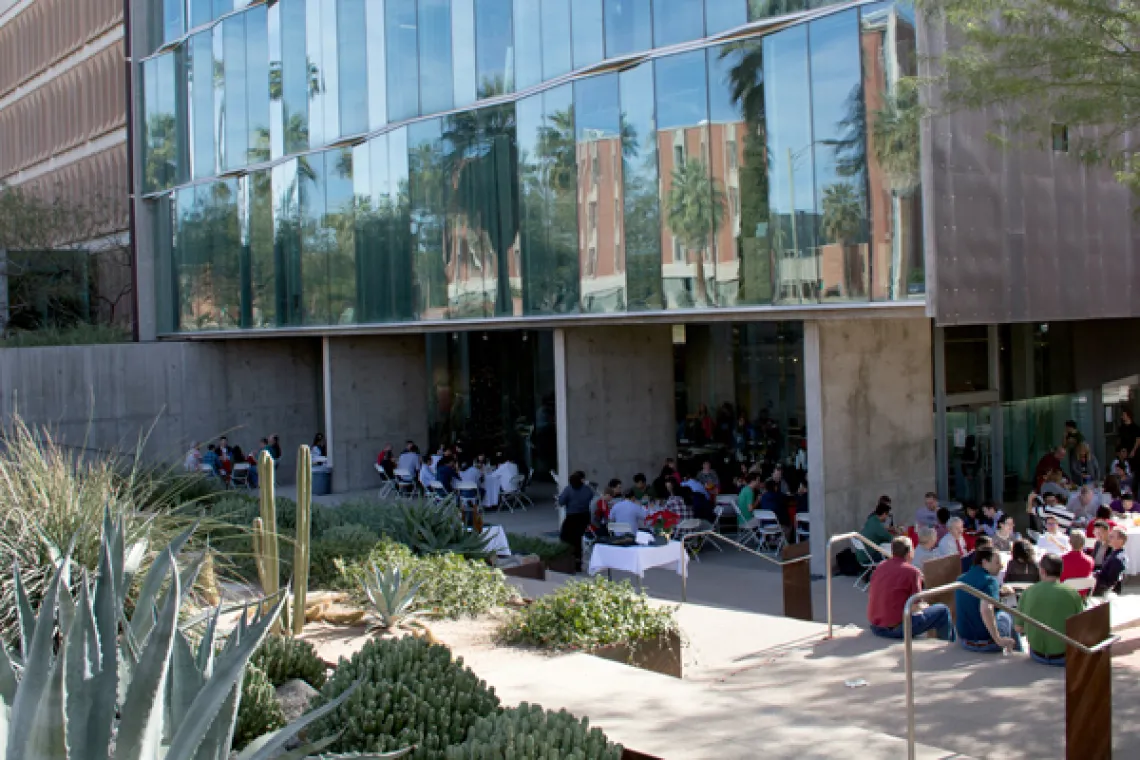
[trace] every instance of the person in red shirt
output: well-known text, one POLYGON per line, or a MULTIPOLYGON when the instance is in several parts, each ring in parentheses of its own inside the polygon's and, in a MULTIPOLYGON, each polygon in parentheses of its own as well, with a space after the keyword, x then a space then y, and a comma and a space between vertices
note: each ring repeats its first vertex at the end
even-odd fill
POLYGON ((1095 526, 1097 522, 1101 521, 1105 522, 1109 530, 1116 527, 1116 523, 1112 519, 1113 513, 1110 507, 1103 505, 1098 507, 1094 518, 1087 527, 1086 534, 1086 538, 1098 538, 1095 534, 1095 526))
MULTIPOLYGON (((867 615, 872 633, 880 637, 896 639, 904 639, 903 616, 905 604, 910 597, 922 590, 923 578, 921 571, 912 564, 914 553, 913 544, 907 536, 899 536, 891 542, 891 558, 876 567, 872 576, 869 592, 867 615)), ((913 637, 917 637, 930 630, 936 630, 939 638, 953 642, 955 635, 948 607, 942 603, 928 606, 914 605, 911 617, 913 637)))
POLYGON ((1063 472, 1062 463, 1062 457, 1066 456, 1067 452, 1063 445, 1058 445, 1054 449, 1043 456, 1039 461, 1036 467, 1034 475, 1034 490, 1039 493, 1047 477, 1054 472, 1063 472))
MULTIPOLYGON (((1092 557, 1085 552, 1086 537, 1078 531, 1073 531, 1070 536, 1071 550, 1062 555, 1062 571, 1060 577, 1062 583, 1071 578, 1084 578, 1091 577, 1095 569, 1095 563, 1092 557)), ((1080 590, 1081 596, 1088 596, 1089 590, 1080 590)))

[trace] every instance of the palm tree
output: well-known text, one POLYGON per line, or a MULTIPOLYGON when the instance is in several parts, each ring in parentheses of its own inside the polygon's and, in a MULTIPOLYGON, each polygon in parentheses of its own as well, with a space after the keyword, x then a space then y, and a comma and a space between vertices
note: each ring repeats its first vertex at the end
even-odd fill
POLYGON ((704 266, 704 251, 708 248, 711 236, 720 225, 724 215, 725 197, 718 181, 710 177, 707 165, 698 158, 687 158, 673 170, 670 185, 665 198, 666 212, 666 221, 672 234, 679 240, 683 248, 691 254, 695 254, 698 286, 698 302, 707 301, 709 297, 704 266))
POLYGON ((919 142, 919 130, 921 115, 917 85, 912 79, 900 79, 885 95, 883 107, 873 113, 871 124, 872 153, 884 176, 892 197, 892 257, 889 298, 898 298, 903 288, 902 221, 903 206, 902 198, 913 195, 920 185, 919 142))
POLYGON ((843 292, 849 295, 852 291, 851 274, 847 261, 848 245, 861 237, 864 224, 862 199, 857 189, 847 182, 838 182, 824 187, 822 203, 823 215, 821 224, 825 237, 840 246, 843 276, 843 292))

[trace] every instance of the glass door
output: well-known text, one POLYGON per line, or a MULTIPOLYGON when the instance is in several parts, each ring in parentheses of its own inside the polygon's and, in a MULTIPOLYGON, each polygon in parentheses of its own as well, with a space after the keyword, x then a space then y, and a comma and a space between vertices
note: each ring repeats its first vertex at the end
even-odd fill
POLYGON ((946 415, 946 450, 949 454, 949 495, 952 500, 964 504, 972 502, 978 504, 993 497, 991 484, 993 467, 992 450, 992 407, 988 405, 948 407, 946 415))

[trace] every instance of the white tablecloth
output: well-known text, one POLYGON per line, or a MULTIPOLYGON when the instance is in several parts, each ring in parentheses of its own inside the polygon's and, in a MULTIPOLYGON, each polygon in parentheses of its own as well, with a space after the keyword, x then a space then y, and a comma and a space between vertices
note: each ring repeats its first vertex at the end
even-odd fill
POLYGON ((644 578, 645 570, 652 567, 671 567, 680 575, 686 574, 688 559, 680 541, 672 541, 662 546, 631 546, 627 547, 599 544, 593 546, 588 571, 593 575, 605 569, 614 569, 629 572, 644 578))
POLYGON ((484 526, 482 535, 487 541, 487 552, 494 552, 500 556, 510 556, 511 552, 506 534, 502 526, 498 525, 484 526))
POLYGON ((1124 547, 1124 551, 1127 561, 1126 575, 1132 576, 1140 574, 1140 527, 1129 524, 1127 527, 1128 540, 1124 547))

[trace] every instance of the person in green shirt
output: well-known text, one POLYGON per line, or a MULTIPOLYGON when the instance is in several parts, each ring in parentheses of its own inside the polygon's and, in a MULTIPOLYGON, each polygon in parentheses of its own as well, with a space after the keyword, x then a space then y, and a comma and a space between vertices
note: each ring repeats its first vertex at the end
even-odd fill
MULTIPOLYGON (((873 512, 868 516, 860 533, 864 537, 876 545, 890 544, 894 537, 885 525, 890 517, 892 506, 881 500, 873 512)), ((861 553, 860 557, 863 562, 869 561, 869 555, 861 553)), ((884 558, 880 555, 874 558, 878 560, 884 558)), ((863 552, 863 546, 859 550, 863 552)))
POLYGON ((757 502, 757 491, 758 485, 761 479, 758 473, 750 473, 744 486, 738 495, 737 504, 741 517, 745 523, 751 522, 753 518, 753 509, 757 502))
MULTIPOLYGON (((1064 631, 1067 618, 1082 612, 1085 608, 1084 600, 1076 590, 1059 582, 1063 566, 1061 558, 1051 555, 1045 555, 1039 561, 1038 566, 1041 580, 1024 591, 1018 603, 1018 610, 1058 631, 1064 631)), ((1066 646, 1063 640, 1031 624, 1019 622, 1017 626, 1027 636, 1031 656, 1036 662, 1056 666, 1064 666, 1066 646)))

